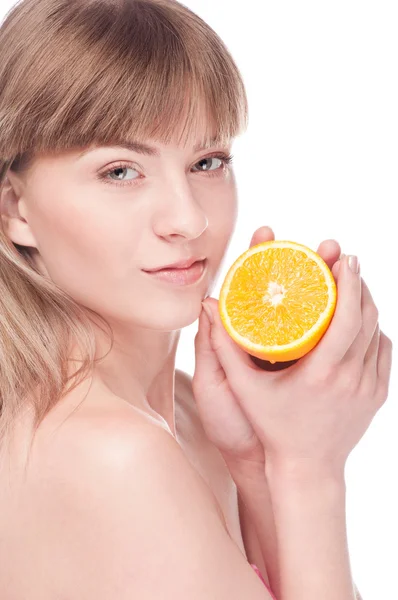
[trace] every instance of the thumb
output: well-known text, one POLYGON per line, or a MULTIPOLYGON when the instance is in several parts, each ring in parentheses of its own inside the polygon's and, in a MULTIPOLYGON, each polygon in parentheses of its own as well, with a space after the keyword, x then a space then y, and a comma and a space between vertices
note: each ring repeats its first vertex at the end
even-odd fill
POLYGON ((247 352, 240 348, 227 332, 220 317, 219 310, 218 301, 212 298, 206 298, 202 305, 212 323, 211 325, 210 340, 211 346, 215 353, 230 383, 237 382, 238 386, 242 384, 242 370, 249 368, 255 371, 261 370, 252 360, 247 352))

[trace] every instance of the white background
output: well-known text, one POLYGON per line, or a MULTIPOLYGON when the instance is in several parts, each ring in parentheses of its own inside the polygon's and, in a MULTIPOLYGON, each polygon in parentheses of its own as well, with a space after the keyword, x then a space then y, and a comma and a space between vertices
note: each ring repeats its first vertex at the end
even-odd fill
MULTIPOLYGON (((212 297, 217 298, 223 278, 232 262, 248 247, 252 233, 261 225, 271 225, 277 239, 292 239, 316 250, 321 240, 333 238, 340 242, 343 253, 359 255, 362 274, 379 308, 381 329, 396 343, 398 326, 397 311, 397 265, 398 135, 398 33, 397 3, 393 1, 288 1, 246 0, 242 2, 227 0, 186 0, 185 4, 207 21, 225 41, 243 75, 249 99, 250 121, 248 132, 236 141, 233 150, 240 200, 238 224, 212 297)), ((351 454, 347 467, 347 525, 353 576, 364 600, 398 599, 398 493, 398 448, 397 369, 394 361, 389 399, 376 416, 365 436, 351 454)), ((193 340, 198 327, 196 322, 183 331, 177 355, 177 367, 191 374, 195 371, 193 340)), ((15 3, 3 0, 3 14, 15 3)))
MULTIPOLYGON (((239 188, 239 209, 238 224, 212 296, 218 298, 222 281, 230 265, 249 245, 252 233, 261 225, 271 225, 277 239, 292 239, 316 250, 321 240, 335 238, 345 254, 358 254, 362 274, 380 311, 380 328, 398 344, 397 293, 398 173, 398 2, 337 0, 333 2, 300 0, 272 1, 185 0, 185 4, 208 22, 226 43, 243 75, 249 99, 249 130, 236 141, 233 149, 235 169, 239 188)), ((397 362, 394 354, 389 398, 349 458, 346 471, 347 489, 347 527, 353 577, 364 600, 398 599, 398 435, 397 362)), ((197 330, 197 322, 182 331, 176 366, 192 374, 194 370, 193 340, 197 330)))

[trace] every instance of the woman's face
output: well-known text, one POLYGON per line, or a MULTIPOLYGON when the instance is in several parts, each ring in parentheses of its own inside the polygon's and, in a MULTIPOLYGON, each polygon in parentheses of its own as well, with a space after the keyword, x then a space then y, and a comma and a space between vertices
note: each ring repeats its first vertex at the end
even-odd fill
MULTIPOLYGON (((9 235, 14 242, 37 248, 39 255, 38 267, 46 271, 52 280, 79 303, 120 324, 133 321, 136 325, 165 331, 177 329, 193 322, 201 310, 201 300, 210 293, 235 226, 237 214, 237 192, 233 169, 224 162, 223 155, 227 156, 231 148, 216 146, 203 150, 195 149, 193 140, 187 147, 147 142, 157 153, 140 153, 138 148, 108 147, 91 147, 87 149, 38 158, 26 175, 19 195, 18 206, 21 219, 13 219, 9 226, 9 235), (195 284, 179 286, 161 281, 142 271, 163 266, 193 256, 207 258, 207 267, 203 278, 195 284)), ((10 172, 9 179, 12 184, 16 175, 10 172)))

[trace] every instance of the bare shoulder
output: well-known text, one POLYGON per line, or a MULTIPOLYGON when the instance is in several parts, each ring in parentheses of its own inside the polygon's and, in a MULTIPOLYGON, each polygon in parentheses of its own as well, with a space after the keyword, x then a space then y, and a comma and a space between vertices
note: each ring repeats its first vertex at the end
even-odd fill
POLYGON ((56 472, 62 473, 63 478, 70 471, 72 477, 78 480, 88 474, 83 470, 89 470, 93 477, 97 470, 103 473, 108 469, 108 475, 119 472, 125 465, 134 460, 134 456, 149 457, 151 451, 156 452, 160 446, 177 446, 174 438, 161 422, 143 411, 124 402, 113 401, 110 397, 108 402, 102 401, 100 408, 89 407, 72 414, 53 432, 41 441, 39 457, 36 464, 42 472, 47 470, 52 482, 56 480, 56 472))
POLYGON ((151 599, 159 598, 159 589, 163 597, 179 600, 188 597, 194 600, 206 598, 237 600, 243 596, 259 600, 269 598, 259 579, 231 539, 224 527, 212 495, 203 480, 189 463, 175 438, 165 429, 145 419, 135 411, 126 408, 112 415, 97 414, 96 418, 72 417, 67 425, 52 440, 52 450, 41 472, 41 484, 36 490, 34 501, 42 516, 44 535, 41 557, 51 563, 52 587, 40 596, 45 600, 55 597, 72 597, 78 586, 80 599, 104 600, 110 597, 126 600, 136 597, 151 599))

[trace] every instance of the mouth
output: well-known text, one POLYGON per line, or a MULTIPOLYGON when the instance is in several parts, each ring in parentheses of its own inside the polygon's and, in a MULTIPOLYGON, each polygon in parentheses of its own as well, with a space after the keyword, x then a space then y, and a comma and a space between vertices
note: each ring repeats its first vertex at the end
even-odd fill
POLYGON ((164 267, 146 269, 142 269, 147 272, 152 272, 165 270, 178 269, 187 269, 192 266, 195 262, 199 262, 204 261, 206 257, 202 256, 197 258, 193 257, 162 266, 164 267))
POLYGON ((148 271, 142 271, 149 276, 167 282, 178 285, 187 285, 195 283, 202 279, 207 267, 207 258, 197 261, 188 268, 166 268, 150 272, 148 271))

